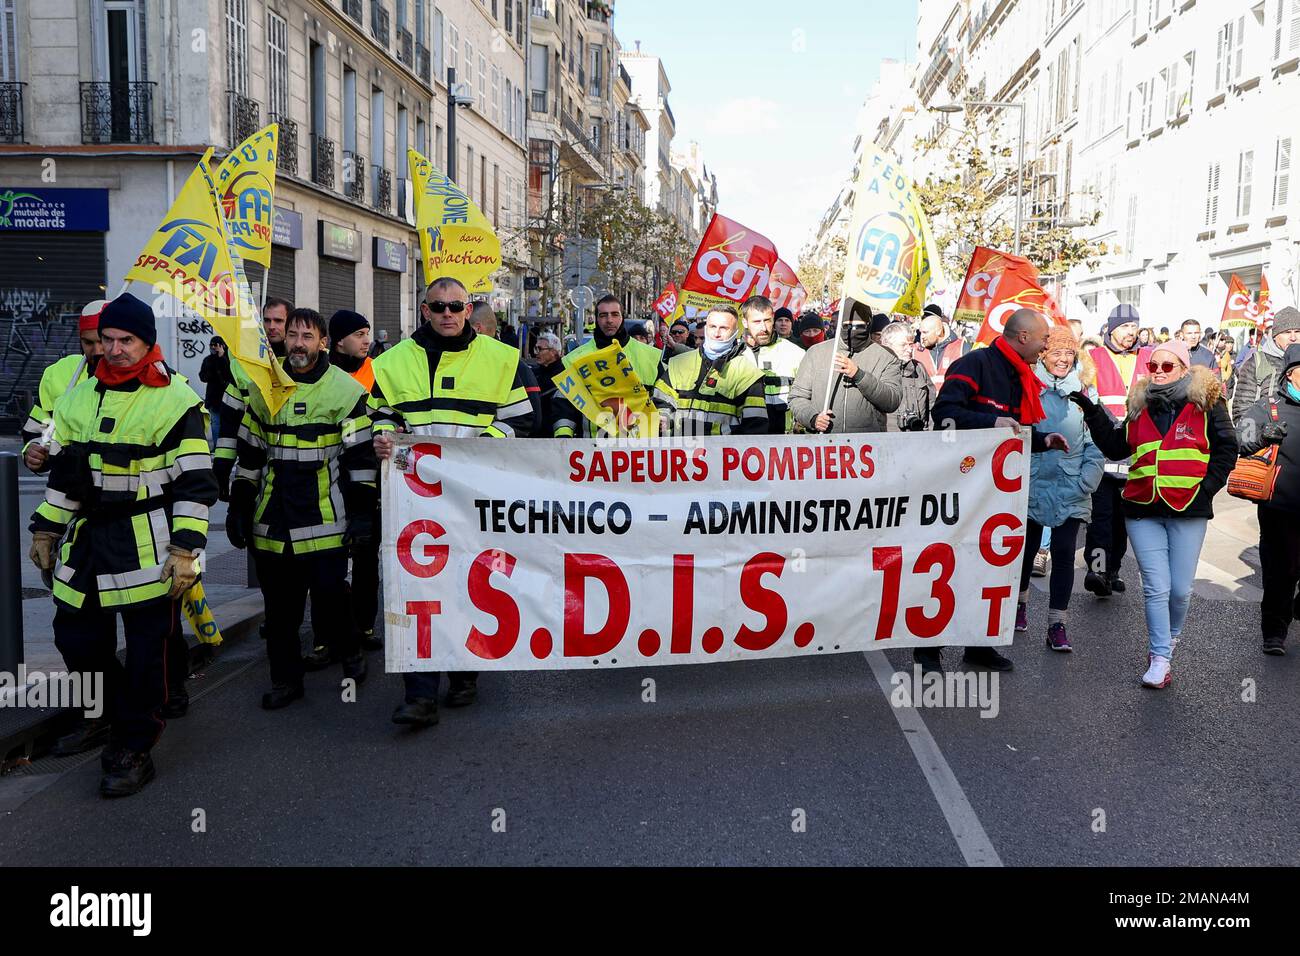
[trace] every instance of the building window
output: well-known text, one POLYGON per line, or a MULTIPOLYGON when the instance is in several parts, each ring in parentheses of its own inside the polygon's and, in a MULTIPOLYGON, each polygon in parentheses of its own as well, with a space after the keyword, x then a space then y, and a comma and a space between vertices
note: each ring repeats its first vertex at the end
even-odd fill
POLYGON ((1208 167, 1205 229, 1211 229, 1217 226, 1218 219, 1221 178, 1221 162, 1211 162, 1208 167))
POLYGON ((1245 151, 1239 154, 1238 182, 1236 210, 1236 215, 1239 220, 1249 217, 1251 210, 1251 205, 1253 181, 1253 151, 1245 151))
POLYGON ((433 55, 435 79, 445 81, 446 71, 444 36, 445 26, 443 13, 435 7, 434 12, 433 41, 434 45, 433 55))
POLYGON ((248 50, 247 45, 247 0, 226 0, 225 9, 225 25, 227 58, 227 89, 241 95, 247 95, 248 50))
POLYGON ((1232 84, 1241 79, 1243 68, 1246 18, 1243 14, 1235 20, 1230 20, 1219 30, 1216 46, 1216 62, 1215 93, 1223 92, 1232 84))
POLYGON ((0 82, 15 82, 19 81, 18 58, 18 51, 16 15, 14 7, 15 0, 0 0, 0 82))
POLYGON ((268 104, 270 114, 280 118, 288 118, 288 94, 287 25, 284 19, 272 12, 268 12, 267 27, 268 59, 268 104))
POLYGON ((1275 153, 1275 170, 1273 190, 1273 208, 1280 210, 1285 209, 1289 201, 1289 173, 1292 137, 1279 137, 1276 142, 1275 153))
POLYGON ((459 74, 459 52, 460 40, 459 33, 454 24, 447 23, 447 46, 446 55, 447 59, 446 66, 449 69, 456 70, 459 74))
POLYGON ((444 137, 444 131, 442 125, 435 125, 435 161, 438 168, 445 171, 447 167, 444 137))
POLYGON ((500 102, 501 90, 501 74, 499 68, 493 64, 491 75, 491 117, 495 126, 502 127, 500 102))
POLYGON ((1273 56, 1274 61, 1293 57, 1300 52, 1300 0, 1274 0, 1275 12, 1273 56))
MULTIPOLYGON (((477 76, 477 92, 480 111, 485 117, 490 115, 488 103, 487 61, 485 55, 480 51, 477 62, 478 67, 477 76)), ((466 67, 469 68, 469 62, 466 67)))

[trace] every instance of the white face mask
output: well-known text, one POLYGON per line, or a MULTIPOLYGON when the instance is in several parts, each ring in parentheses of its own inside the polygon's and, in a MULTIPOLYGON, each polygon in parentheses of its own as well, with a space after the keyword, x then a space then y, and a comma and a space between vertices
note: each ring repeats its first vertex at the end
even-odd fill
POLYGON ((719 358, 726 354, 733 347, 738 334, 734 331, 727 339, 721 340, 714 340, 706 338, 703 343, 703 351, 707 358, 714 359, 719 358))

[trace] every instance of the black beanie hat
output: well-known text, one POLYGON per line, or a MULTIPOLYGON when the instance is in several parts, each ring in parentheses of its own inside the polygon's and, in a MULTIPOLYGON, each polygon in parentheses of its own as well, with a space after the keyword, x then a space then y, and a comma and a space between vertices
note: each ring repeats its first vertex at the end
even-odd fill
POLYGON ((1289 345, 1284 354, 1284 364, 1282 376, 1285 379, 1291 369, 1300 364, 1300 343, 1289 345))
POLYGON ((936 303, 931 303, 926 305, 922 314, 923 316, 934 315, 942 319, 946 319, 941 306, 936 303))
POLYGON ((101 331, 106 328, 112 328, 132 334, 143 341, 151 348, 157 343, 157 333, 155 317, 152 309, 149 305, 129 293, 124 293, 106 305, 100 315, 98 327, 101 331))
POLYGON ((793 321, 793 314, 790 309, 783 307, 776 310, 774 314, 774 320, 778 320, 783 318, 792 319, 793 321))
POLYGON ((365 317, 354 311, 344 309, 340 309, 333 314, 329 321, 329 338, 332 346, 348 336, 364 328, 370 328, 371 324, 365 317))

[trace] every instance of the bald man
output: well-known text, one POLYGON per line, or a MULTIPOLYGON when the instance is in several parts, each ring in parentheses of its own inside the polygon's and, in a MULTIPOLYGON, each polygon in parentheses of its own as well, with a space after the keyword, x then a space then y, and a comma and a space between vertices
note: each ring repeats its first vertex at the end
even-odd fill
MULTIPOLYGON (((1023 427, 1036 425, 1044 416, 1038 395, 1044 387, 1032 370, 1046 346, 1049 324, 1043 316, 1029 308, 1014 313, 1006 323, 1004 331, 988 348, 978 349, 959 359, 950 366, 932 411, 935 430, 998 428, 1010 428, 1019 436, 1023 427)), ((968 664, 998 671, 1013 670, 1013 663, 990 646, 966 647, 963 660, 968 664)), ((1035 430, 1031 432, 1031 451, 1068 450, 1066 439, 1058 433, 1046 434, 1035 430)), ((925 672, 942 672, 940 648, 923 648, 914 651, 914 658, 925 672)))
POLYGON ((498 322, 496 314, 488 302, 480 300, 474 303, 469 322, 477 334, 494 339, 498 338, 498 322))
POLYGON ((919 324, 920 342, 912 349, 912 356, 925 371, 936 391, 941 388, 949 367, 958 359, 970 351, 971 344, 955 334, 950 327, 940 308, 936 305, 928 305, 919 324))

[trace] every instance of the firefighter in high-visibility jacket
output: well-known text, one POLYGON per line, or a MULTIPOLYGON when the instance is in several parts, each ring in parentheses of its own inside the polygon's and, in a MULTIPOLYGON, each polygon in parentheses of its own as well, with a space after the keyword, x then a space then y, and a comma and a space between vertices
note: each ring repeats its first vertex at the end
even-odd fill
MULTIPOLYGON (((612 295, 606 295, 595 304, 596 323, 592 339, 565 355, 562 360, 566 369, 576 360, 617 342, 630 362, 639 381, 649 391, 664 373, 661 350, 632 338, 625 327, 619 300, 612 295)), ((578 411, 557 389, 551 400, 553 427, 553 438, 590 437, 592 433, 592 422, 578 411)))
POLYGON ((239 434, 237 464, 231 487, 226 533, 235 548, 251 547, 265 601, 267 651, 273 688, 262 697, 263 709, 281 709, 304 695, 304 667, 299 636, 308 593, 313 604, 313 626, 328 629, 316 638, 330 649, 332 659, 341 663, 344 678, 360 684, 368 673, 355 630, 349 624, 345 587, 349 544, 373 537, 377 473, 365 390, 349 375, 330 363, 327 350, 328 332, 324 319, 312 309, 296 308, 286 322, 286 371, 297 385, 279 410, 272 415, 258 390, 251 391, 239 434))
POLYGON ((60 359, 45 369, 40 380, 37 399, 21 429, 24 444, 23 453, 24 462, 31 471, 38 474, 44 473, 49 465, 49 451, 42 438, 53 417, 54 403, 68 393, 73 385, 84 381, 94 374, 95 366, 103 352, 98 333, 99 316, 106 304, 106 300, 94 300, 83 308, 78 325, 80 352, 60 359))
POLYGON ((790 390, 806 351, 775 333, 775 311, 770 300, 764 296, 756 295, 746 300, 741 307, 747 343, 750 347, 746 353, 764 375, 764 392, 768 418, 768 433, 773 434, 789 434, 792 429, 792 415, 790 411, 790 390))
MULTIPOLYGON (((222 400, 217 441, 213 456, 215 473, 219 483, 221 500, 227 500, 231 475, 237 455, 237 439, 252 387, 249 377, 233 353, 228 352, 232 383, 226 387, 222 400)), ((282 298, 270 297, 264 303, 262 320, 267 341, 274 355, 282 361, 285 357, 285 331, 288 317, 294 306, 282 298)))
MULTIPOLYGON (((375 625, 378 609, 379 565, 378 534, 363 542, 353 542, 350 550, 352 569, 350 593, 352 621, 364 649, 380 649, 383 641, 375 636, 375 625)), ((367 318, 351 310, 337 310, 329 320, 330 361, 348 374, 361 385, 368 395, 374 383, 373 359, 369 355, 371 344, 371 327, 367 318)))
POLYGON ((101 794, 112 797, 138 793, 156 774, 150 752, 165 727, 169 642, 180 630, 180 599, 197 580, 208 527, 208 509, 218 499, 201 398, 164 365, 151 307, 128 293, 107 304, 98 321, 104 352, 94 376, 56 404, 51 471, 45 499, 32 518, 32 560, 44 571, 52 571, 55 641, 70 669, 86 676, 103 673, 108 745, 102 756, 101 794), (115 615, 122 617, 126 643, 125 668, 117 661, 115 615))
POLYGON ((708 312, 704 325, 704 339, 696 350, 672 357, 654 389, 654 402, 669 411, 661 417, 661 431, 666 435, 682 436, 693 435, 767 434, 769 422, 764 386, 764 374, 746 354, 745 340, 738 334, 739 316, 732 306, 717 305, 708 312))
MULTIPOLYGON (((369 406, 375 430, 374 448, 380 460, 390 458, 394 448, 393 431, 400 429, 417 435, 502 438, 529 437, 535 412, 526 385, 531 379, 519 351, 509 345, 476 333, 467 321, 470 307, 467 289, 456 279, 441 277, 430 282, 420 309, 424 322, 411 337, 388 349, 374 361, 375 381, 369 406)), ((440 674, 424 671, 404 673, 405 697, 392 716, 393 723, 427 727, 438 722, 437 698, 440 674)), ((476 699, 476 672, 449 673, 448 706, 464 706, 476 699)))

